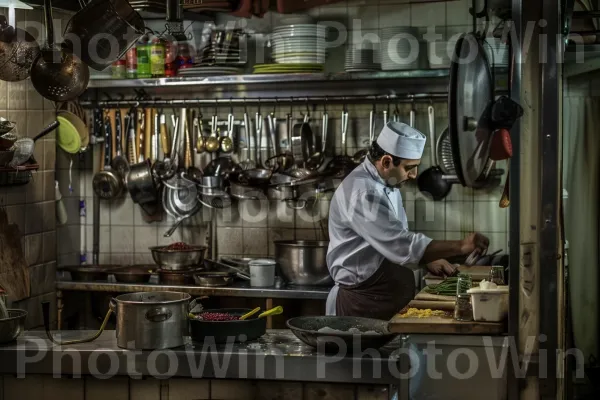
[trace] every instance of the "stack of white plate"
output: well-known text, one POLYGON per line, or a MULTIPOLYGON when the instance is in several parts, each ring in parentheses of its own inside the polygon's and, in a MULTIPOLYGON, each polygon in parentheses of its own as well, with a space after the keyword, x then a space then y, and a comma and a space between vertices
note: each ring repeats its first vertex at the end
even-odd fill
POLYGON ((382 70, 409 70, 422 68, 422 61, 423 57, 421 46, 419 39, 419 33, 418 28, 410 27, 390 27, 381 30, 381 46, 382 70))
POLYGON ((345 63, 345 72, 369 72, 382 70, 378 52, 374 49, 369 49, 353 47, 347 49, 345 63))
POLYGON ((284 25, 274 28, 271 40, 273 61, 276 63, 294 64, 299 63, 324 64, 326 55, 326 26, 315 24, 296 24, 292 25, 284 25))
POLYGON ((483 45, 491 67, 507 67, 509 63, 509 50, 507 45, 497 38, 488 38, 483 45))

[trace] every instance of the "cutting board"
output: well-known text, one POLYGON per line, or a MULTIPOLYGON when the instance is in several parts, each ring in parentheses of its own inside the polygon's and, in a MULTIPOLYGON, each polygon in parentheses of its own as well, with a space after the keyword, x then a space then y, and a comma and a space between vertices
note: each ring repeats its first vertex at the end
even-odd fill
POLYGON ((456 296, 448 296, 432 294, 428 293, 423 290, 415 296, 415 300, 434 301, 450 301, 454 303, 456 298, 454 297, 456 296))
POLYGON ((421 318, 402 318, 397 315, 390 320, 388 324, 388 328, 391 332, 409 334, 452 334, 475 335, 497 335, 505 333, 506 329, 504 323, 474 322, 463 322, 457 321, 452 318, 437 317, 421 318))
POLYGON ((448 311, 453 311, 455 307, 455 301, 442 301, 420 300, 416 299, 411 301, 408 305, 409 308, 424 309, 441 310, 448 311))

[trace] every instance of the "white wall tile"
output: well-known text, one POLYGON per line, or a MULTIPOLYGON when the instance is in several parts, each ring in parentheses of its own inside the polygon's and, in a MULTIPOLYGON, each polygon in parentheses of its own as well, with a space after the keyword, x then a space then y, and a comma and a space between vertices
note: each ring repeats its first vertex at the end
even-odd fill
POLYGON ((257 256, 268 256, 268 237, 267 228, 243 228, 243 249, 242 254, 252 255, 257 256))
POLYGON ((134 260, 135 258, 134 253, 116 253, 113 251, 110 258, 110 263, 114 265, 130 265, 134 264, 134 260))
POLYGON ((269 201, 265 199, 263 200, 251 200, 239 201, 239 212, 243 227, 266 227, 267 225, 269 208, 269 201))
POLYGON ((502 249, 504 251, 501 253, 508 253, 508 233, 486 232, 483 235, 487 236, 490 241, 489 250, 494 251, 502 249))
POLYGON ((121 226, 117 227, 111 226, 110 232, 111 238, 111 252, 128 253, 133 253, 134 249, 134 228, 131 226, 127 227, 121 226))
POLYGON ((411 4, 411 25, 417 27, 440 26, 446 26, 446 9, 445 11, 446 3, 444 2, 437 2, 435 3, 431 3, 411 4))
POLYGON ((410 26, 411 13, 409 5, 386 5, 380 4, 379 9, 379 27, 383 28, 399 26, 410 26))
POLYGON ((472 0, 459 0, 446 3, 446 10, 447 16, 446 25, 467 25, 471 23, 471 16, 469 13, 469 9, 472 3, 472 0))
POLYGON ((134 231, 134 249, 136 253, 148 252, 148 248, 152 246, 156 246, 158 243, 158 228, 155 226, 150 226, 146 227, 136 227, 134 231))
POLYGON ((472 232, 474 228, 473 219, 474 214, 473 207, 473 202, 468 200, 469 201, 446 201, 445 205, 446 207, 446 230, 449 231, 468 233, 472 232))
POLYGON ((219 253, 228 254, 243 254, 243 228, 220 228, 217 233, 217 244, 219 253))
POLYGON ((446 217, 446 210, 443 202, 436 202, 424 199, 415 201, 415 225, 417 231, 424 231, 428 230, 433 231, 445 231, 446 217))
POLYGON ((497 201, 480 202, 476 201, 474 204, 474 227, 476 231, 495 232, 507 232, 508 214, 508 209, 500 208, 497 201))
POLYGON ((130 196, 126 196, 111 202, 111 226, 134 226, 134 204, 130 196))
POLYGON ((349 5, 347 11, 348 21, 352 23, 348 27, 353 30, 362 29, 375 29, 379 28, 379 5, 377 4, 369 3, 368 5, 358 6, 349 5))
MULTIPOLYGON (((100 233, 99 244, 100 252, 106 253, 110 252, 110 227, 106 226, 100 226, 100 233)), ((93 249, 93 226, 86 226, 86 250, 90 253, 93 249)))

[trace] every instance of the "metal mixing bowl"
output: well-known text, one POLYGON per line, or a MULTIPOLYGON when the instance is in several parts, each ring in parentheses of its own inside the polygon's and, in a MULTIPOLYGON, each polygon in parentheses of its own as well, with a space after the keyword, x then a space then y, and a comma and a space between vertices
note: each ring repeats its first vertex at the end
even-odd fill
POLYGON ((169 250, 164 246, 155 246, 149 248, 155 262, 161 269, 174 271, 183 270, 187 270, 193 267, 198 267, 202 263, 207 248, 203 246, 194 246, 188 250, 169 250))
POLYGON ((28 313, 24 310, 16 309, 7 309, 9 317, 4 319, 0 319, 0 344, 11 342, 17 339, 18 336, 24 331, 25 321, 28 313))
POLYGON ((331 286, 333 282, 327 267, 326 257, 329 241, 301 241, 287 240, 285 241, 274 241, 275 249, 275 258, 281 273, 288 283, 295 285, 318 286, 331 286))

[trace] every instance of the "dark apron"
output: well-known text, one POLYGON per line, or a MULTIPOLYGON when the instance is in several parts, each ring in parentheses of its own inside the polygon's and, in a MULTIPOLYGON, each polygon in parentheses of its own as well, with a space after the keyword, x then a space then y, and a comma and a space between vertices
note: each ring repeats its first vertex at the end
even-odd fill
POLYGON ((389 320, 409 303, 415 297, 415 280, 413 271, 407 268, 385 260, 374 274, 365 281, 356 285, 339 285, 336 304, 336 316, 345 316, 367 317, 385 320, 389 320))

